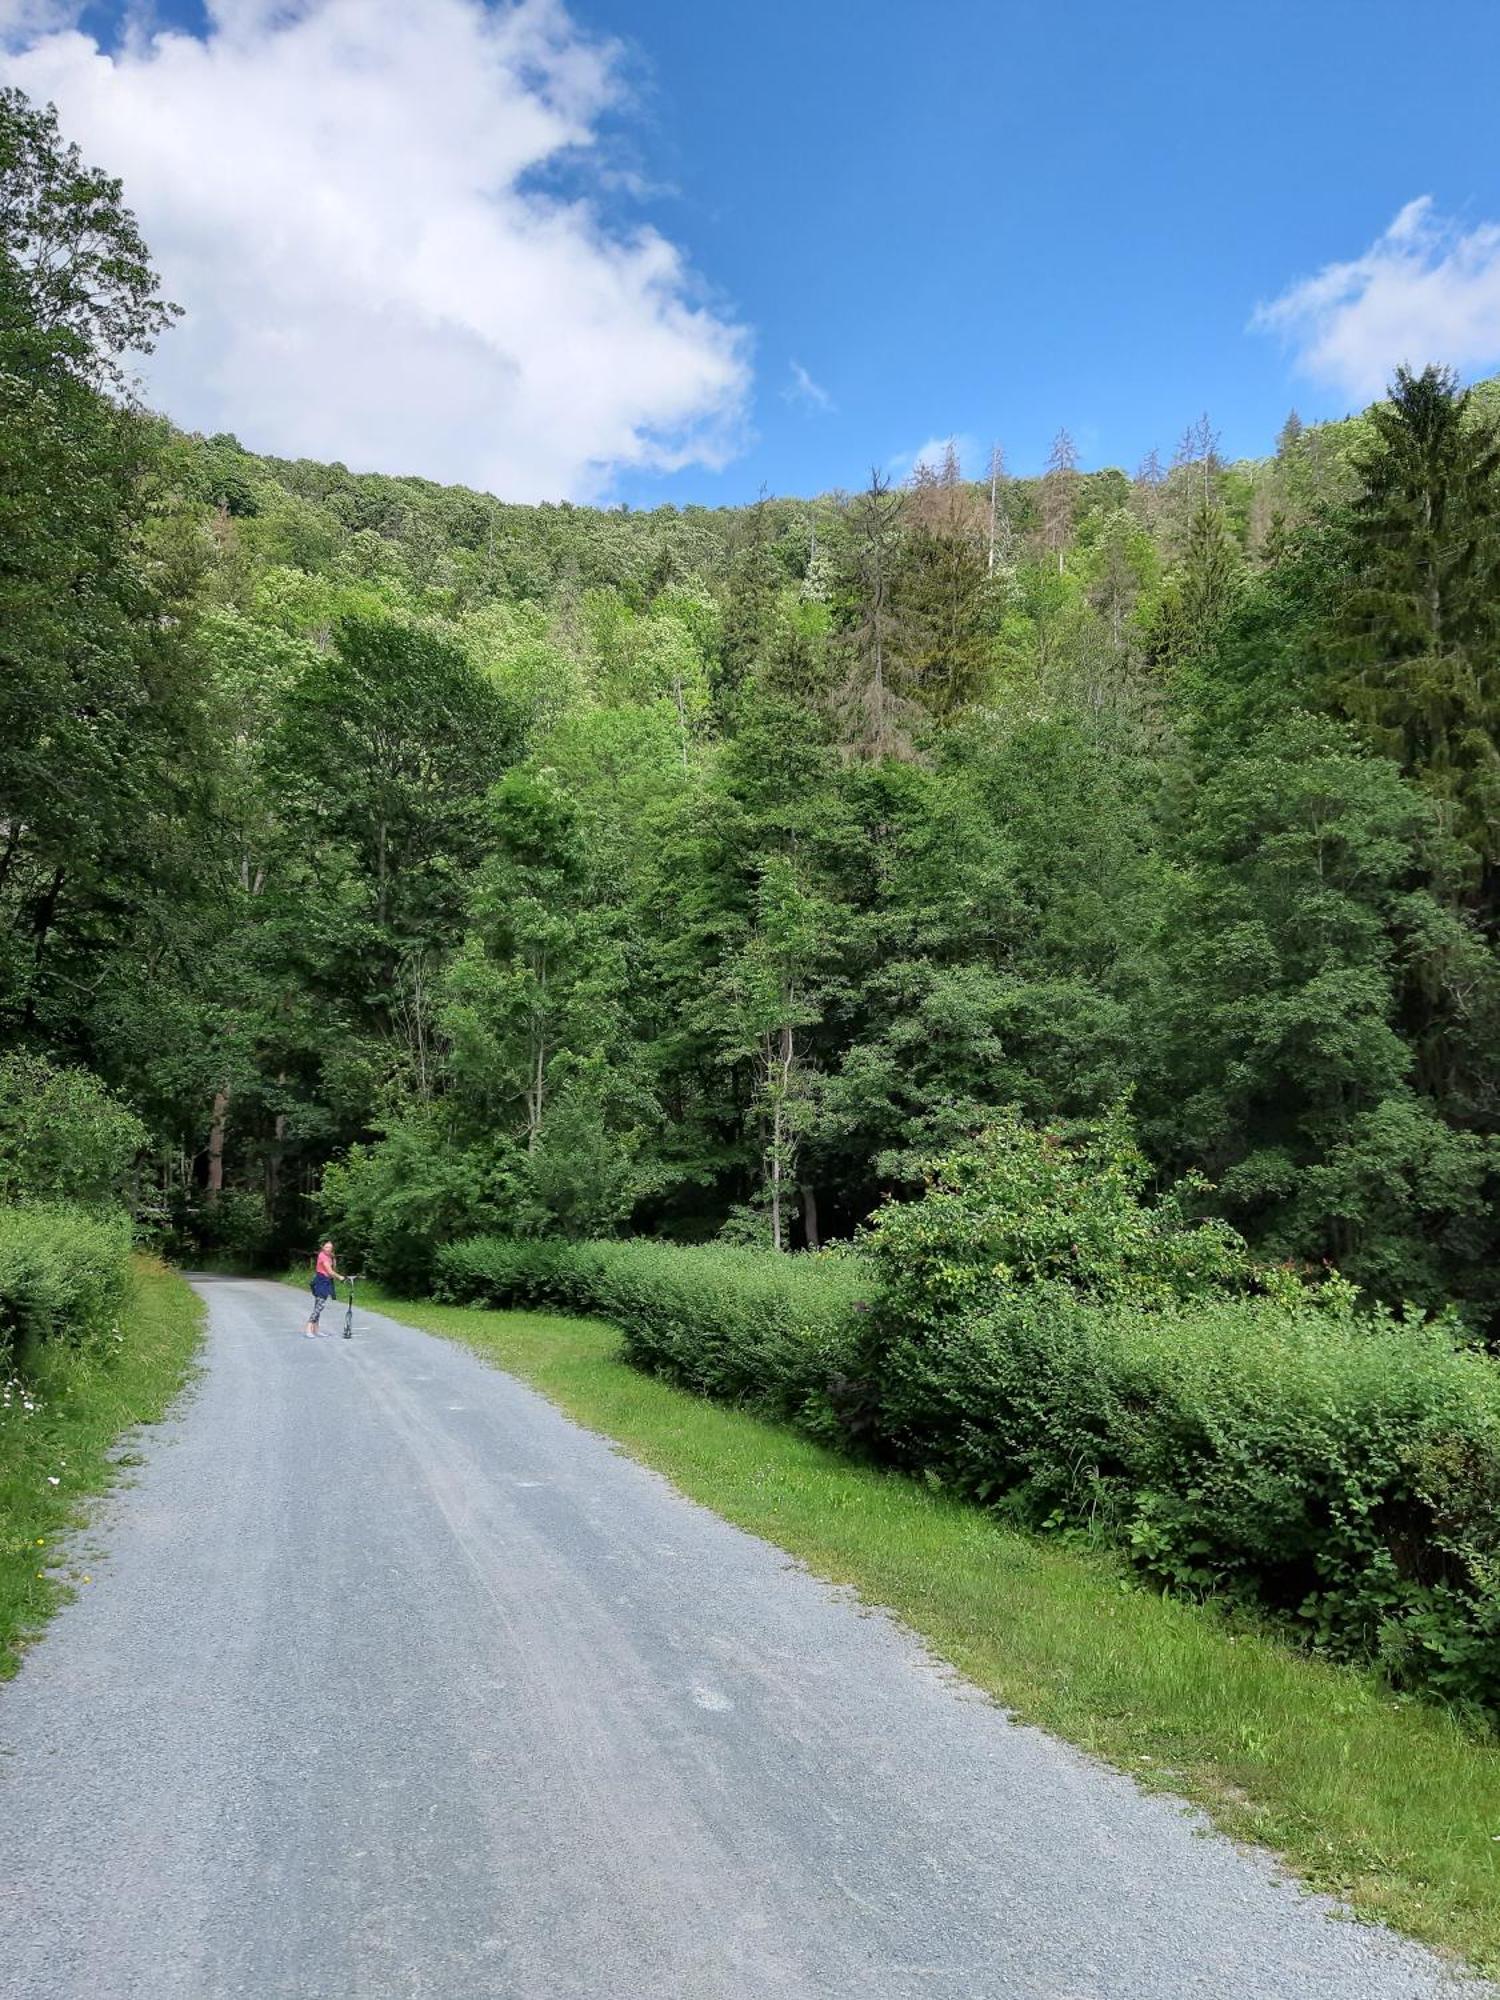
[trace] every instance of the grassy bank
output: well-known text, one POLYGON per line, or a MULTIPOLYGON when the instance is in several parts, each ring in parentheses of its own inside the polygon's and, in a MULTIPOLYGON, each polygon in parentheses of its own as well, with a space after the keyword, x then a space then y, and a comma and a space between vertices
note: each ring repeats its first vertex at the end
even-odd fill
POLYGON ((1196 1800, 1224 1830, 1275 1848, 1310 1883, 1342 1895, 1358 1910, 1500 1973, 1500 1747, 1476 1741, 1437 1708, 1398 1700, 1372 1676, 1299 1656, 1259 1631, 1229 1626, 1219 1614, 1159 1597, 1133 1584, 1114 1563, 1006 1530, 974 1507, 951 1502, 910 1481, 856 1466, 780 1428, 681 1392, 624 1364, 615 1332, 595 1321, 388 1301, 388 1309, 406 1322, 458 1340, 542 1390, 572 1416, 617 1440, 695 1499, 896 1613, 944 1658, 1019 1715, 1129 1770, 1142 1784, 1196 1800))
POLYGON ((84 1576, 55 1567, 59 1542, 84 1518, 86 1500, 106 1490, 119 1474, 116 1440, 133 1425, 159 1421, 187 1379, 201 1332, 202 1306, 183 1279, 151 1259, 136 1257, 119 1341, 100 1354, 81 1354, 62 1348, 45 1356, 28 1387, 0 1388, 0 1678, 15 1672, 21 1647, 84 1576))

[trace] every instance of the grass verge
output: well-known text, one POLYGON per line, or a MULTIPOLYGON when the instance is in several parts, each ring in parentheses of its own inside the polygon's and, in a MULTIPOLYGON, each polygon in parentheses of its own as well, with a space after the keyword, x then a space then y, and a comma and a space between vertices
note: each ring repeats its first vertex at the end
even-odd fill
POLYGON ((57 1567, 57 1546, 84 1518, 86 1500, 113 1485, 124 1462, 114 1449, 123 1431, 161 1419, 188 1378, 201 1332, 203 1306, 182 1278, 151 1258, 133 1258, 132 1288, 120 1344, 108 1356, 84 1357, 63 1352, 48 1358, 43 1372, 25 1396, 14 1385, 0 1407, 0 1680, 15 1673, 24 1644, 88 1574, 57 1567))
POLYGON ((1215 1611, 1161 1598, 1139 1587, 1111 1559, 1048 1544, 902 1478, 852 1464, 779 1427, 678 1391, 624 1364, 613 1329, 593 1321, 390 1301, 368 1286, 369 1300, 409 1324, 455 1339, 536 1387, 583 1424, 607 1434, 694 1499, 895 1613, 941 1656, 1018 1715, 1130 1772, 1142 1785, 1195 1800, 1225 1832, 1275 1849, 1307 1883, 1342 1896, 1352 1908, 1493 1973, 1500 1972, 1500 1745, 1478 1741, 1441 1709, 1397 1699, 1374 1676, 1303 1657, 1256 1629, 1234 1629, 1215 1611))

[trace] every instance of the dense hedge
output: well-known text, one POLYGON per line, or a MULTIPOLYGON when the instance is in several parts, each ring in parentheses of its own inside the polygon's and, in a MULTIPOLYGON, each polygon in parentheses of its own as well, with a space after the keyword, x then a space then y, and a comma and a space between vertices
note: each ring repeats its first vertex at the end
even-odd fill
POLYGON ((549 1307, 600 1314, 621 1328, 630 1358, 673 1381, 705 1394, 750 1404, 826 1435, 847 1420, 845 1388, 858 1344, 861 1314, 871 1296, 872 1274, 864 1260, 848 1254, 790 1258, 763 1251, 719 1246, 690 1247, 646 1240, 581 1244, 482 1237, 444 1247, 437 1256, 437 1295, 455 1302, 526 1308, 549 1307))
POLYGON ((810 1257, 639 1241, 577 1245, 478 1238, 439 1253, 439 1292, 454 1301, 592 1311, 620 1326, 631 1358, 684 1385, 788 1418, 827 1440, 858 1445, 964 1496, 1042 1528, 1107 1537, 1168 1588, 1254 1605, 1336 1657, 1378 1659, 1394 1681, 1500 1711, 1500 1366, 1458 1342, 1452 1325, 1359 1310, 1352 1287, 1253 1270, 1231 1234, 1187 1220, 1175 1202, 1147 1203, 1140 1162, 1118 1126, 1069 1140, 1010 1123, 942 1165, 922 1200, 885 1210, 864 1255, 810 1257))
POLYGON ((1146 1310, 1084 1303, 1060 1285, 1018 1291, 995 1310, 932 1328, 902 1328, 882 1313, 867 1360, 878 1378, 880 1436, 897 1461, 1039 1527, 1102 1530, 1170 1588, 1248 1601, 1290 1623, 1336 1657, 1379 1657, 1394 1680, 1500 1708, 1500 1374, 1488 1356, 1457 1350, 1442 1330, 1336 1309, 1319 1300, 1220 1300, 1146 1310))
POLYGON ((79 1349, 102 1347, 116 1333, 129 1282, 130 1227, 125 1215, 59 1204, 23 1204, 0 1210, 0 1374, 26 1367, 46 1343, 66 1344, 79 1349))

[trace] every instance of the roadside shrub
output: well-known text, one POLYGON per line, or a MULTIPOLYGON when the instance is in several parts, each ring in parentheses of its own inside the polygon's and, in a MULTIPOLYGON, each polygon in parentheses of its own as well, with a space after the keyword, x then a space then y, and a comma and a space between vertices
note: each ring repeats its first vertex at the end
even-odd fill
POLYGON ((605 1244, 582 1244, 553 1239, 526 1239, 484 1235, 447 1245, 436 1253, 434 1296, 453 1303, 476 1304, 520 1310, 549 1309, 588 1311, 595 1309, 592 1278, 600 1257, 616 1246, 605 1244))
POLYGON ((130 1228, 124 1213, 102 1213, 64 1204, 30 1204, 0 1210, 0 1376, 33 1365, 45 1345, 66 1345, 79 1351, 102 1350, 116 1333, 129 1282, 130 1228))
POLYGON ((970 1142, 928 1167, 926 1194, 916 1201, 888 1204, 877 1216, 869 1238, 889 1316, 907 1324, 947 1321, 1035 1285, 1057 1283, 1079 1298, 1166 1304, 1245 1288, 1253 1275, 1243 1240, 1220 1221, 1187 1222, 1175 1195, 1150 1206, 1142 1199, 1150 1173, 1122 1112, 1068 1134, 1028 1125, 1012 1109, 970 1142))
POLYGON ((790 1255, 717 1245, 683 1246, 641 1239, 576 1245, 554 1241, 480 1238, 444 1247, 437 1257, 437 1295, 458 1302, 529 1308, 548 1307, 598 1314, 620 1327, 631 1360, 700 1393, 754 1406, 827 1436, 840 1428, 840 1386, 851 1370, 872 1273, 857 1255, 790 1255))
POLYGON ((403 1292, 418 1293, 432 1282, 436 1244, 486 1226, 495 1217, 495 1177, 486 1160, 451 1141, 432 1114, 413 1114, 373 1145, 353 1145, 343 1160, 324 1169, 315 1233, 336 1238, 344 1268, 360 1269, 403 1292))
POLYGON ((134 1162, 149 1140, 145 1126, 91 1071, 57 1067, 35 1054, 13 1053, 0 1059, 0 1199, 29 1199, 115 1205, 124 1198, 134 1162))
POLYGON ((1192 1595, 1226 1597, 1267 1610, 1335 1657, 1380 1657, 1394 1681, 1500 1707, 1500 1378, 1488 1357, 1456 1348, 1442 1328, 1354 1312, 1346 1290, 1340 1300, 1211 1300, 1150 1310, 1086 1303, 1054 1281, 938 1329, 883 1326, 878 1352, 879 1420, 884 1441, 904 1466, 1040 1528, 1084 1530, 1117 1540, 1161 1584, 1192 1595))

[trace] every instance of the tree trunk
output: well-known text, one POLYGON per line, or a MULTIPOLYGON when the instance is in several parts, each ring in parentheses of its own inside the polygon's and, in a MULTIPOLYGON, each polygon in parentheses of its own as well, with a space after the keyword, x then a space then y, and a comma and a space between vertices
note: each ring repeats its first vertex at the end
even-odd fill
POLYGON ((802 1183, 800 1188, 803 1222, 807 1248, 814 1253, 821 1248, 816 1193, 812 1184, 802 1183))
POLYGON ((535 1152, 542 1125, 545 1101, 545 1070, 547 1051, 545 1016, 547 989, 547 960, 544 952, 537 963, 536 978, 538 996, 533 1014, 534 1058, 531 1077, 527 1087, 528 1155, 535 1152))
POLYGON ((33 917, 32 928, 34 942, 32 972, 23 1013, 23 1025, 29 1030, 35 1027, 37 1002, 41 972, 50 936, 55 923, 62 890, 66 877, 66 869, 60 867, 56 871, 33 917))
POLYGON ((773 1118, 771 1169, 771 1209, 773 1248, 779 1253, 782 1249, 781 1187, 782 1165, 780 1147, 782 1119, 782 1107, 779 1100, 774 1107, 773 1118))
POLYGON ((685 710, 685 704, 681 674, 679 670, 674 675, 674 696, 679 726, 682 767, 685 773, 689 770, 688 737, 685 710))
POLYGON ((218 1090, 214 1095, 208 1144, 207 1171, 207 1201, 210 1206, 217 1204, 223 1187, 225 1131, 231 1093, 227 1086, 218 1090))

